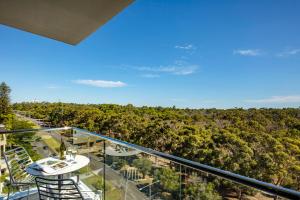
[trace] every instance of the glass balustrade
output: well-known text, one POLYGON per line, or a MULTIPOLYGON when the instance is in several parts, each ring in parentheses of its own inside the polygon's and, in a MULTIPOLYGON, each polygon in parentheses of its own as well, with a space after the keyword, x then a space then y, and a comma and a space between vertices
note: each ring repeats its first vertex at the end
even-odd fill
MULTIPOLYGON (((255 182, 239 175, 228 172, 220 171, 209 166, 203 166, 187 160, 121 141, 98 134, 75 128, 70 128, 49 129, 30 131, 8 132, 5 134, 7 139, 6 151, 19 147, 24 147, 34 162, 47 158, 62 159, 68 163, 76 162, 79 167, 64 174, 65 166, 56 166, 56 171, 62 172, 62 176, 52 175, 48 172, 49 177, 55 178, 60 177, 73 179, 77 184, 85 199, 114 200, 141 200, 146 199, 157 200, 161 199, 170 200, 195 200, 242 199, 259 199, 263 200, 272 199, 285 199, 276 195, 279 194, 288 198, 295 199, 299 198, 299 192, 283 188, 277 191, 278 187, 262 182, 255 182), (83 160, 75 160, 79 154, 83 157, 89 159, 88 164, 83 160), (64 159, 61 156, 63 151, 64 159)), ((26 187, 10 187, 9 169, 4 164, 2 159, 1 170, 1 198, 6 199, 10 190, 10 199, 24 198, 30 194, 30 199, 38 199, 38 194, 34 184, 30 188, 29 193, 26 187)), ((48 163, 52 168, 54 163, 48 163)), ((26 171, 26 166, 22 168, 26 171)))

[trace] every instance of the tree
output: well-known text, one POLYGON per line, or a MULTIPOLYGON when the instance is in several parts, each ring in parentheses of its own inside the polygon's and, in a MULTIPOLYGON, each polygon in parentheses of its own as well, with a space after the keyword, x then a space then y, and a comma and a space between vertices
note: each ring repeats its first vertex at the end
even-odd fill
POLYGON ((3 81, 0 85, 0 123, 2 123, 7 115, 11 113, 10 98, 9 96, 11 91, 10 87, 4 82, 3 81))
POLYGON ((175 173, 177 172, 170 168, 164 168, 157 170, 155 174, 157 175, 156 176, 155 178, 160 181, 161 186, 162 184, 163 189, 169 192, 174 192, 178 191, 180 186, 179 182, 180 178, 179 174, 175 173))
POLYGON ((145 178, 145 177, 150 171, 152 166, 152 162, 149 160, 145 158, 138 158, 140 159, 135 159, 133 162, 133 166, 139 169, 142 174, 143 174, 143 178, 145 178))
POLYGON ((192 199, 203 200, 221 200, 221 197, 215 189, 213 183, 203 183, 200 182, 196 183, 192 183, 187 186, 185 190, 186 195, 192 199))

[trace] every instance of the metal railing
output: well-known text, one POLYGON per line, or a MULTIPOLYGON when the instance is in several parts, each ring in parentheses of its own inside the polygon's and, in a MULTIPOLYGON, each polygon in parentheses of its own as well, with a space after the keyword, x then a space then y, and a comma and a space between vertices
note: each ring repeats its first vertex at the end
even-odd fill
POLYGON ((154 156, 160 158, 165 159, 183 166, 190 168, 216 176, 246 186, 256 189, 268 194, 285 198, 290 199, 300 199, 300 192, 271 184, 251 178, 230 172, 196 162, 186 159, 172 155, 164 153, 137 145, 116 139, 103 135, 85 130, 77 128, 71 127, 65 127, 61 128, 35 129, 18 130, 6 131, 0 131, 0 134, 10 134, 27 133, 39 131, 49 132, 51 131, 72 130, 86 134, 90 136, 97 137, 106 141, 132 149, 137 150, 146 154, 154 156))

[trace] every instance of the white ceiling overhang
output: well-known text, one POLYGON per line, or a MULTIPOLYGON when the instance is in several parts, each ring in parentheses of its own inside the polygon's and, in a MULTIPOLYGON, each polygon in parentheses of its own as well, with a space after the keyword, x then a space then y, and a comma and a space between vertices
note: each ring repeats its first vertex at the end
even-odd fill
POLYGON ((0 23, 9 26, 29 32, 50 38, 70 44, 75 45, 77 44, 92 33, 129 5, 134 0, 0 0, 0 23))

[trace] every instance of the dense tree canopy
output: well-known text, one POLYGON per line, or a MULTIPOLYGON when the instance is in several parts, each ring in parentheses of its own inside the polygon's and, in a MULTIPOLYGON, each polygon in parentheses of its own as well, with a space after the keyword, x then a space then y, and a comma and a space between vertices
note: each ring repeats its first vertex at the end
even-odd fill
POLYGON ((53 125, 58 126, 66 125, 75 126, 104 134, 161 151, 173 154, 216 167, 265 181, 299 190, 300 186, 300 109, 295 108, 277 109, 203 109, 184 109, 153 107, 135 107, 131 105, 124 106, 107 104, 97 105, 90 105, 55 103, 19 103, 14 105, 14 109, 23 111, 32 116, 49 120, 53 125))

